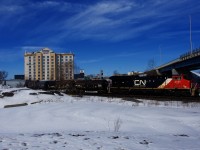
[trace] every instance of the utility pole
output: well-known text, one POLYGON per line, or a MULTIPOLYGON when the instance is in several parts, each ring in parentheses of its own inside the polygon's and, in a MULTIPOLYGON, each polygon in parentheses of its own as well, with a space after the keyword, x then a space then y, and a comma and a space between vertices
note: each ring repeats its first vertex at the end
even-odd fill
POLYGON ((159 45, 160 58, 160 65, 162 65, 162 54, 161 45, 159 45))
POLYGON ((191 20, 191 15, 189 15, 190 25, 190 51, 191 55, 193 51, 192 48, 193 50, 192 41, 192 35, 191 28, 192 30, 191 23, 192 23, 191 20))

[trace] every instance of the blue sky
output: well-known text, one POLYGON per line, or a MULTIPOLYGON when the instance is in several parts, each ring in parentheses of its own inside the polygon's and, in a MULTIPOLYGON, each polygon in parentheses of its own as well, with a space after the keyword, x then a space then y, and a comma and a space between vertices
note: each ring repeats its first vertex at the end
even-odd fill
POLYGON ((86 74, 98 74, 102 68, 105 75, 111 75, 115 69, 120 73, 126 73, 129 71, 143 71, 147 69, 148 61, 154 59, 157 66, 179 57, 179 55, 189 51, 190 47, 189 38, 189 17, 191 14, 192 22, 192 40, 194 48, 198 48, 200 44, 200 1, 194 0, 169 1, 167 0, 0 0, 0 70, 8 71, 9 78, 13 78, 14 74, 24 74, 24 51, 34 51, 44 47, 48 47, 58 53, 63 52, 73 52, 75 55, 75 62, 80 68, 84 69, 86 74))

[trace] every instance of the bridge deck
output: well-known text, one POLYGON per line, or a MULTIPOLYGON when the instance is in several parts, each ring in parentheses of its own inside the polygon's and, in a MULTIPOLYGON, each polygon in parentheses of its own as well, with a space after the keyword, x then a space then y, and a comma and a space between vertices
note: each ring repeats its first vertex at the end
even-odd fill
POLYGON ((200 48, 198 49, 196 49, 191 52, 186 53, 182 55, 178 58, 165 64, 160 66, 156 68, 155 69, 160 71, 161 73, 171 71, 173 69, 178 69, 184 71, 189 71, 193 70, 200 69, 200 48))

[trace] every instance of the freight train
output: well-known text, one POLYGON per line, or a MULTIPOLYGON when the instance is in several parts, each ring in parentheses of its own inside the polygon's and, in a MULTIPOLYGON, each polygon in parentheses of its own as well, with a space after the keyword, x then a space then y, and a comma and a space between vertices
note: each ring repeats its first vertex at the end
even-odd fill
POLYGON ((24 86, 35 89, 54 90, 65 90, 66 93, 73 94, 96 93, 126 94, 139 95, 164 95, 168 96, 172 95, 181 96, 199 96, 200 90, 200 82, 199 78, 195 74, 185 75, 174 75, 170 77, 161 75, 156 75, 138 74, 140 75, 126 76, 112 76, 108 79, 98 80, 76 80, 54 81, 26 81, 24 86))

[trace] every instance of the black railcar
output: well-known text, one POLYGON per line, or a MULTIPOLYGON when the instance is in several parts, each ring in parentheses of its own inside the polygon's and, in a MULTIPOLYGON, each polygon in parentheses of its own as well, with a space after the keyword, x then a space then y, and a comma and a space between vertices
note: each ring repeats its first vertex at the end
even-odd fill
POLYGON ((75 84, 74 82, 75 87, 77 90, 77 92, 90 93, 107 93, 108 89, 108 82, 105 80, 75 80, 75 84))

